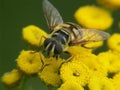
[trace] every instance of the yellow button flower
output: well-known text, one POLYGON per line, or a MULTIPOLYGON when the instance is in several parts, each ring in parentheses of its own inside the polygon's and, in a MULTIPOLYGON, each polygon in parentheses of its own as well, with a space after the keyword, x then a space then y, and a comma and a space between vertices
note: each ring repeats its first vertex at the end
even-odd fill
POLYGON ((117 51, 119 51, 120 53, 120 33, 114 33, 108 40, 107 42, 110 49, 117 51))
POLYGON ((115 90, 115 88, 113 84, 109 79, 105 77, 101 77, 96 75, 93 75, 90 79, 89 83, 88 84, 89 89, 92 90, 115 90))
POLYGON ((2 77, 2 82, 7 85, 13 85, 17 83, 20 79, 21 78, 21 74, 19 70, 15 69, 14 69, 10 72, 5 73, 2 77))
POLYGON ((97 48, 103 45, 103 41, 98 41, 100 42, 91 42, 85 45, 85 47, 90 48, 97 48))
POLYGON ((29 74, 33 74, 39 72, 40 68, 41 70, 42 64, 40 57, 42 57, 42 56, 41 52, 40 54, 36 52, 35 54, 35 52, 30 50, 28 51, 23 50, 22 52, 21 50, 21 52, 17 59, 17 64, 20 69, 21 70, 26 73, 29 74))
POLYGON ((98 55, 97 59, 99 63, 100 65, 101 63, 101 66, 105 68, 105 70, 106 68, 108 72, 112 73, 116 73, 120 71, 120 54, 118 53, 112 52, 114 51, 108 50, 110 51, 102 52, 98 55))
POLYGON ((49 66, 44 67, 44 68, 41 73, 40 71, 38 74, 40 78, 44 81, 46 85, 51 85, 55 87, 59 86, 61 82, 61 80, 59 74, 59 69, 61 65, 64 61, 64 59, 60 59, 60 57, 57 61, 56 58, 49 58, 45 60, 45 64, 49 66))
POLYGON ((101 8, 94 6, 82 6, 84 7, 80 7, 75 13, 74 15, 75 19, 79 22, 78 23, 87 28, 97 29, 100 30, 104 30, 108 28, 112 25, 113 21, 113 19, 108 11, 105 10, 101 8))
POLYGON ((116 8, 120 7, 120 0, 98 0, 99 3, 111 8, 116 8))
POLYGON ((79 85, 79 83, 74 82, 70 80, 67 81, 60 86, 61 87, 56 90, 84 90, 84 88, 83 87, 79 85))
POLYGON ((112 80, 115 88, 115 90, 120 90, 120 72, 116 74, 115 75, 112 80))
POLYGON ((29 26, 23 28, 23 32, 22 33, 24 40, 25 40, 32 45, 39 47, 43 44, 43 40, 44 42, 45 38, 43 38, 48 36, 46 32, 38 27, 33 25, 29 25, 29 26))
POLYGON ((67 51, 68 51, 69 54, 74 56, 79 54, 90 53, 91 53, 92 49, 88 49, 80 46, 80 45, 76 46, 73 46, 69 47, 67 51))
POLYGON ((63 81, 64 82, 69 81, 67 80, 78 83, 79 85, 84 86, 87 84, 89 77, 89 70, 87 66, 80 62, 66 62, 68 63, 64 63, 61 68, 60 70, 60 74, 61 78, 63 81))
POLYGON ((104 76, 107 76, 107 69, 102 66, 101 67, 101 63, 100 65, 99 62, 97 60, 97 56, 95 54, 89 53, 85 52, 87 53, 81 54, 77 54, 79 55, 73 56, 74 57, 70 60, 72 61, 78 63, 76 62, 81 62, 86 65, 89 69, 91 73, 96 73, 100 74, 104 76))

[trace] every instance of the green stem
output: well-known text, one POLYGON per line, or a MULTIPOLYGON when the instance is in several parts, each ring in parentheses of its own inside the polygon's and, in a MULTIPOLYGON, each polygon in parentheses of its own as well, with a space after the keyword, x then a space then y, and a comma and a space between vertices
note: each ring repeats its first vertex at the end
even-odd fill
POLYGON ((52 87, 50 86, 48 86, 48 90, 52 90, 52 87))
POLYGON ((25 75, 23 75, 22 79, 18 87, 18 90, 24 90, 25 88, 26 79, 27 79, 25 75))

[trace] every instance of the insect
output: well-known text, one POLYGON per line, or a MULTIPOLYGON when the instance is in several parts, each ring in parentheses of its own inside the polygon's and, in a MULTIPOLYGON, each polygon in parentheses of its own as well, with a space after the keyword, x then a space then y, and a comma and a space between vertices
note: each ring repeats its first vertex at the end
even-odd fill
POLYGON ((87 43, 92 42, 96 42, 101 41, 107 39, 110 35, 107 33, 99 30, 89 29, 82 28, 78 25, 70 22, 63 22, 63 20, 60 14, 54 6, 47 0, 43 0, 43 10, 45 18, 47 22, 49 28, 51 32, 47 38, 45 39, 44 44, 45 50, 49 56, 53 56, 57 57, 63 52, 67 51, 67 50, 70 46, 79 45, 83 46, 87 43))

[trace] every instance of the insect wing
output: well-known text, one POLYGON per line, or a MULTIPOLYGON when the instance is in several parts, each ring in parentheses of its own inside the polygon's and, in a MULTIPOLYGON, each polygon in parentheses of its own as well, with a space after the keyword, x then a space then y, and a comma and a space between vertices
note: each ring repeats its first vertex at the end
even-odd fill
POLYGON ((48 25, 50 30, 53 31, 55 26, 59 24, 62 24, 63 22, 62 18, 60 14, 54 6, 47 0, 43 0, 43 11, 48 25))
POLYGON ((110 35, 110 34, 99 30, 87 29, 79 29, 81 33, 82 36, 78 36, 76 39, 71 42, 71 45, 76 45, 81 44, 79 45, 85 44, 90 42, 94 42, 101 41, 107 39, 110 35))

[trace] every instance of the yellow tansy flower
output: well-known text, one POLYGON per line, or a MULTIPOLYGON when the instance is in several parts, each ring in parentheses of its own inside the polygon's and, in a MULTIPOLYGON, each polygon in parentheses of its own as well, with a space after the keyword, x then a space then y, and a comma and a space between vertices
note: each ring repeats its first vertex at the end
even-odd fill
POLYGON ((102 77, 97 75, 93 75, 93 77, 92 75, 89 81, 88 86, 90 90, 115 90, 115 89, 112 82, 107 78, 106 77, 102 77))
POLYGON ((64 82, 69 81, 67 80, 71 80, 73 82, 79 83, 79 85, 84 86, 87 84, 89 77, 89 70, 87 66, 80 62, 66 62, 68 63, 64 63, 61 68, 60 70, 60 74, 61 78, 63 81, 64 82))
POLYGON ((69 80, 65 82, 60 86, 61 87, 56 90, 84 90, 84 88, 83 87, 79 85, 80 84, 73 81, 69 80))
POLYGON ((2 79, 2 82, 7 85, 13 85, 19 81, 21 77, 21 74, 19 70, 15 69, 14 69, 10 72, 8 72, 3 75, 1 79, 2 79))
POLYGON ((97 48, 103 45, 103 41, 98 41, 100 42, 91 42, 85 45, 85 47, 92 48, 97 48))
POLYGON ((84 54, 85 52, 85 55, 87 51, 87 53, 91 53, 92 49, 88 49, 80 46, 80 45, 76 46, 73 46, 69 47, 67 51, 69 52, 67 53, 71 53, 69 54, 74 56, 80 54, 84 54))
POLYGON ((120 72, 118 73, 114 76, 112 80, 115 88, 115 90, 120 90, 120 72))
POLYGON ((61 82, 61 80, 59 74, 59 69, 61 65, 64 61, 64 60, 59 58, 57 61, 56 58, 48 58, 47 60, 46 58, 45 64, 49 66, 46 66, 43 70, 43 71, 38 73, 39 77, 45 82, 45 84, 54 86, 55 87, 59 86, 61 82))
POLYGON ((118 51, 120 52, 120 33, 115 33, 110 37, 109 38, 107 42, 109 47, 109 48, 113 50, 118 51))
POLYGON ((79 22, 78 23, 87 28, 93 28, 91 29, 95 28, 94 29, 104 30, 108 28, 112 25, 113 21, 113 19, 108 11, 105 10, 101 8, 94 6, 82 6, 84 7, 80 7, 75 13, 74 15, 75 19, 79 22))
POLYGON ((39 47, 43 44, 43 40, 44 42, 45 38, 43 38, 48 36, 46 32, 38 27, 33 25, 29 25, 29 26, 23 28, 23 32, 22 33, 23 37, 26 41, 32 45, 39 47))
POLYGON ((119 54, 112 52, 110 49, 109 51, 100 53, 97 58, 98 59, 98 63, 102 65, 101 66, 105 68, 106 70, 107 68, 107 71, 111 73, 115 73, 120 71, 120 54, 118 53, 119 54))
POLYGON ((94 73, 98 73, 102 75, 107 76, 107 70, 103 67, 101 66, 97 60, 97 56, 95 54, 89 53, 85 52, 87 53, 81 54, 77 54, 79 55, 73 56, 74 57, 70 60, 77 63, 78 62, 82 62, 83 63, 89 68, 90 72, 94 73))
POLYGON ((116 8, 120 7, 120 0, 98 0, 99 3, 111 8, 116 8))
POLYGON ((29 51, 22 50, 24 51, 21 51, 21 52, 17 59, 17 64, 20 69, 21 70, 26 73, 29 74, 33 74, 39 72, 39 71, 42 67, 42 63, 40 58, 42 55, 43 54, 39 53, 29 50, 29 51))

